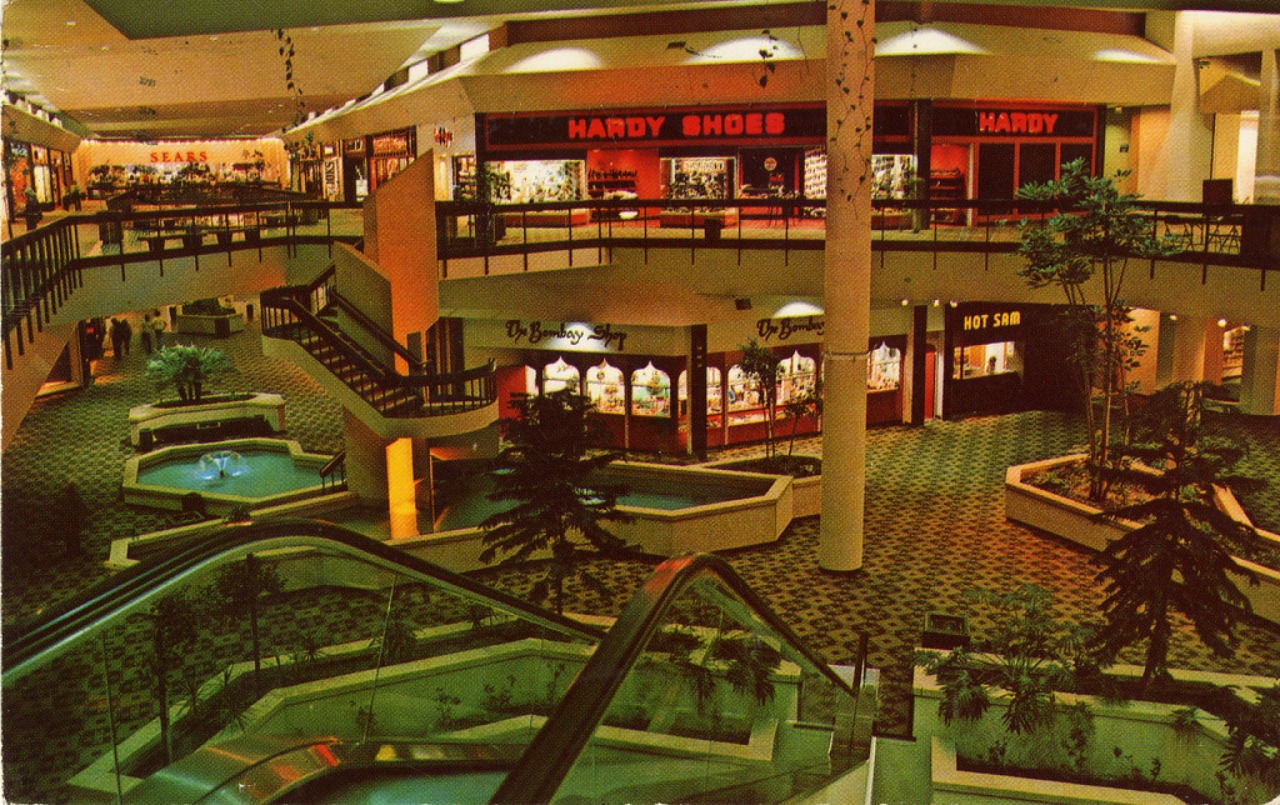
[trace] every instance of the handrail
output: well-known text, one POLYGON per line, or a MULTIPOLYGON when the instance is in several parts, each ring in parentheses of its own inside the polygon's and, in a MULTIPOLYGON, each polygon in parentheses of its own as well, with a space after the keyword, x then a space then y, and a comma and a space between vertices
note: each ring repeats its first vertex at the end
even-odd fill
POLYGON ((331 301, 380 344, 404 360, 411 367, 411 375, 428 375, 428 363, 416 356, 393 337, 335 288, 330 293, 331 301))
POLYGON ((552 799, 605 713, 629 671, 640 658, 651 638, 663 624, 666 611, 693 582, 712 577, 732 590, 773 630, 838 688, 853 697, 861 682, 867 656, 859 657, 855 680, 852 687, 839 677, 821 658, 812 652, 723 559, 709 553, 672 558, 662 563, 630 600, 615 623, 493 797, 492 802, 547 802, 552 799))
POLYGON ((429 580, 453 593, 470 598, 484 598, 489 605, 515 614, 540 626, 597 642, 604 636, 600 630, 540 608, 366 536, 331 523, 297 519, 280 519, 242 524, 227 524, 205 537, 195 539, 163 558, 133 566, 97 583, 75 597, 47 608, 37 619, 4 638, 3 681, 6 686, 69 649, 79 636, 129 615, 201 569, 240 555, 285 547, 326 546, 356 558, 372 561, 384 569, 429 580))

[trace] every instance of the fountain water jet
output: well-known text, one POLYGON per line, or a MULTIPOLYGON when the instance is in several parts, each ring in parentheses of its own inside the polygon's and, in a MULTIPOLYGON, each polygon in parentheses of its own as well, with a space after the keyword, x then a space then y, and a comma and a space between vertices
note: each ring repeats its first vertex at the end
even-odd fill
POLYGON ((201 455, 196 465, 195 474, 198 479, 205 481, 211 481, 229 477, 237 477, 246 474, 249 470, 248 462, 238 453, 232 450, 219 450, 201 455))

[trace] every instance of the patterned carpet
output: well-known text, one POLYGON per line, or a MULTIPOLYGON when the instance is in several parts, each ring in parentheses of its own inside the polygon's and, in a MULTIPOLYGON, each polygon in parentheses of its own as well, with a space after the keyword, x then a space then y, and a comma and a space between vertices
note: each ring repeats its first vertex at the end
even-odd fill
MULTIPOLYGON (((910 660, 926 611, 967 612, 977 632, 991 624, 991 616, 963 599, 964 591, 979 587, 1004 592, 1025 581, 1050 589, 1062 613, 1078 621, 1096 616, 1100 596, 1086 551, 1004 520, 1002 500, 1003 473, 1007 465, 1061 454, 1078 443, 1082 432, 1073 418, 1056 413, 1030 412, 954 422, 932 421, 922 428, 892 427, 869 431, 865 565, 854 574, 832 574, 817 568, 818 517, 795 521, 777 544, 729 552, 726 558, 798 633, 833 663, 853 660, 860 630, 869 633, 872 664, 883 669, 881 729, 901 734, 908 723, 910 660)), ((155 530, 172 523, 172 516, 124 505, 119 498, 122 462, 135 452, 128 442, 127 408, 157 398, 157 392, 142 375, 145 357, 137 348, 125 360, 105 359, 96 363, 97 381, 88 389, 38 401, 3 456, 4 559, 3 618, 6 627, 106 575, 101 565, 112 539, 155 530), (82 556, 69 556, 41 513, 57 505, 57 494, 69 480, 77 483, 90 511, 82 556)), ((231 354, 238 370, 221 388, 280 392, 286 397, 288 434, 310 450, 329 453, 341 445, 341 413, 336 404, 296 367, 262 356, 256 323, 244 333, 220 340, 182 336, 183 341, 213 344, 231 354)), ((1242 627, 1237 657, 1227 661, 1208 655, 1184 623, 1172 643, 1171 662, 1177 666, 1280 675, 1280 640, 1276 629, 1253 624, 1242 627)), ((1280 421, 1237 418, 1222 421, 1250 448, 1246 468, 1257 477, 1280 480, 1280 421)), ((603 563, 599 571, 615 594, 606 602, 573 587, 571 609, 614 615, 651 569, 643 564, 603 563)), ((1246 499, 1253 517, 1268 528, 1280 524, 1280 497, 1274 484, 1246 499)), ((528 586, 527 575, 516 569, 493 569, 477 575, 496 585, 522 594, 528 586)), ((821 453, 820 439, 797 443, 797 452, 821 453)), ((722 452, 713 459, 756 453, 749 448, 722 452)))

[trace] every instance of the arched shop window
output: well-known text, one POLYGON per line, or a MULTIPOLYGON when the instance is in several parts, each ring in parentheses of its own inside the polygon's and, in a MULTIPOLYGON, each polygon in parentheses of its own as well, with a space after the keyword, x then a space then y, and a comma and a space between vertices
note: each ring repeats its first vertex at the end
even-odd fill
POLYGON ((736 364, 730 368, 728 375, 728 411, 732 414, 739 412, 753 412, 732 418, 733 423, 755 421, 763 418, 763 396, 755 377, 747 375, 740 364, 736 364))
POLYGON ((524 368, 524 386, 525 393, 532 396, 536 396, 539 394, 538 381, 538 373, 536 369, 527 365, 524 368))
POLYGON ((793 355, 779 362, 777 373, 778 380, 777 401, 780 411, 779 416, 786 415, 781 410, 791 399, 804 397, 815 388, 817 376, 817 360, 801 355, 797 350, 793 355))
MULTIPOLYGON (((707 375, 707 415, 717 415, 723 413, 723 402, 722 373, 718 367, 708 367, 706 371, 707 375)), ((678 378, 678 392, 682 415, 685 410, 689 395, 687 370, 682 370, 678 378)))
POLYGON ((651 361, 644 367, 633 372, 631 380, 632 406, 632 414, 636 416, 670 416, 670 397, 671 385, 669 375, 653 366, 651 361))
POLYGON ((546 365, 543 370, 543 393, 550 393, 566 389, 570 390, 574 393, 580 393, 580 373, 577 368, 566 363, 562 358, 558 358, 556 362, 546 365))
POLYGON ((901 381, 901 352, 883 342, 869 353, 868 372, 868 389, 878 391, 899 388, 901 381))
POLYGON ((625 414, 624 376, 621 370, 609 364, 607 360, 603 360, 600 364, 587 369, 587 396, 599 413, 625 414))

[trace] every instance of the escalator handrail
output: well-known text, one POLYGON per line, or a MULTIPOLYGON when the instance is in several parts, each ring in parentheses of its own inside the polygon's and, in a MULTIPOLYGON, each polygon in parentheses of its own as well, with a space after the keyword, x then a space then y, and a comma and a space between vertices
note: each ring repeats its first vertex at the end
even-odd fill
POLYGON ((3 678, 5 685, 35 669, 73 644, 79 636, 137 607, 141 596, 160 594, 164 589, 181 583, 190 574, 232 553, 311 545, 328 545, 356 557, 375 561, 388 569, 430 581, 454 593, 486 599, 494 607, 514 612, 538 625, 598 643, 605 635, 600 629, 560 616, 409 554, 387 544, 332 523, 294 518, 280 518, 244 524, 229 524, 162 557, 131 567, 46 610, 39 618, 14 636, 5 635, 3 657, 3 678))
POLYGON ((549 802, 554 797, 622 685, 655 633, 664 625, 667 609, 692 583, 709 577, 722 583, 743 600, 762 621, 825 676, 829 682, 852 697, 861 683, 866 664, 865 639, 859 641, 862 655, 858 657, 853 685, 848 684, 795 634, 740 577, 725 560, 709 553, 676 557, 663 562, 631 598, 617 620, 491 800, 495 803, 522 802, 549 802))

